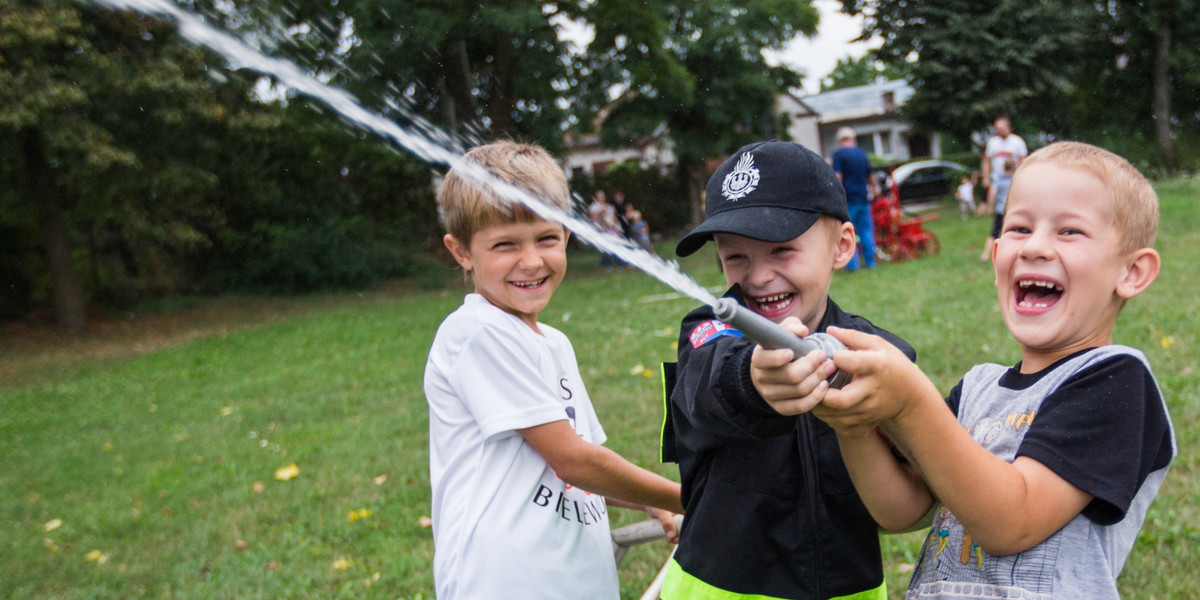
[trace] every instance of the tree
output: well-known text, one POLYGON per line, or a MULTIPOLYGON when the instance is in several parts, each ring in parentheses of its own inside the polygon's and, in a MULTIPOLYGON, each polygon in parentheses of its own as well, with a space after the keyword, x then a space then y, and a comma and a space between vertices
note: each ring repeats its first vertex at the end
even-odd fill
POLYGON ((57 321, 71 332, 83 330, 88 305, 128 307, 145 296, 236 289, 291 291, 353 286, 403 271, 412 263, 404 249, 424 249, 436 217, 429 191, 429 169, 379 140, 350 135, 339 121, 299 100, 284 105, 253 100, 250 90, 259 75, 228 69, 201 50, 181 42, 171 22, 59 0, 29 6, 0 0, 0 98, 8 108, 0 117, 0 176, 14 184, 0 191, 0 232, 5 283, 0 289, 4 317, 18 316, 53 296, 57 321))
POLYGON ((586 128, 602 110, 605 115, 601 128, 601 139, 609 146, 625 145, 666 125, 672 139, 681 174, 685 181, 693 224, 703 219, 703 191, 707 177, 706 161, 729 153, 746 143, 774 135, 785 129, 774 115, 774 104, 780 92, 799 85, 801 75, 786 67, 769 67, 764 58, 763 49, 779 49, 797 34, 814 35, 820 16, 807 0, 776 0, 744 3, 721 0, 674 2, 667 0, 600 0, 589 6, 585 16, 595 28, 595 39, 588 48, 581 77, 582 88, 575 107, 581 124, 586 128), (624 91, 614 99, 609 93, 615 86, 624 91))
MULTIPOLYGON (((210 98, 195 82, 207 80, 201 71, 188 71, 204 67, 194 51, 151 51, 155 36, 170 37, 170 26, 116 12, 100 15, 63 0, 47 0, 34 7, 9 0, 0 0, 0 101, 7 107, 0 119, 0 153, 4 178, 16 182, 16 193, 8 198, 13 218, 25 213, 40 237, 52 285, 56 321, 70 332, 81 332, 86 324, 86 298, 74 254, 81 223, 95 233, 108 227, 143 228, 146 236, 159 236, 165 244, 186 243, 194 231, 183 221, 172 219, 167 209, 152 215, 154 207, 125 196, 127 178, 113 177, 118 170, 139 166, 138 154, 118 142, 119 130, 142 117, 148 102, 172 96, 181 102, 166 120, 179 122, 187 112, 211 115, 210 98), (127 89, 111 85, 120 79, 134 82, 127 89)), ((206 178, 183 166, 171 179, 177 186, 204 186, 206 178)))
POLYGON ((856 58, 846 57, 838 60, 830 74, 822 78, 820 91, 825 92, 845 88, 903 79, 907 77, 907 65, 899 66, 883 63, 869 53, 856 58))
POLYGON ((1020 114, 1050 125, 1059 119, 1066 96, 1073 84, 1074 68, 1092 38, 1087 32, 1095 25, 1095 8, 1089 4, 1058 0, 1031 3, 1012 0, 982 3, 965 0, 943 0, 915 3, 895 3, 872 0, 842 0, 845 13, 864 16, 863 36, 875 35, 884 40, 875 55, 889 65, 910 68, 914 94, 905 105, 903 113, 918 128, 945 132, 964 140, 973 132, 985 129, 998 114, 1020 114))
POLYGON ((446 132, 482 138, 515 137, 534 141, 553 150, 559 150, 565 113, 561 98, 573 83, 572 63, 563 59, 568 54, 554 23, 560 18, 578 18, 585 1, 548 4, 531 0, 476 0, 449 3, 441 0, 365 0, 341 3, 324 0, 281 0, 267 2, 240 0, 208 7, 207 13, 221 16, 234 32, 263 40, 262 46, 304 65, 357 95, 360 100, 402 123, 409 123, 414 114, 442 126, 446 132))
POLYGON ((1177 132, 1195 132, 1200 126, 1197 115, 1200 80, 1194 70, 1200 46, 1200 27, 1191 16, 1193 0, 1078 2, 1054 0, 1032 3, 1009 0, 987 3, 952 0, 898 3, 875 0, 843 0, 843 11, 864 16, 863 36, 878 35, 884 42, 875 55, 890 65, 911 67, 910 81, 915 89, 903 112, 918 127, 939 130, 964 140, 985 128, 997 114, 1011 114, 1019 129, 1037 129, 1058 135, 1099 142, 1125 155, 1168 165, 1174 164, 1177 132), (1146 156, 1145 147, 1151 139, 1157 142, 1157 156, 1146 156))

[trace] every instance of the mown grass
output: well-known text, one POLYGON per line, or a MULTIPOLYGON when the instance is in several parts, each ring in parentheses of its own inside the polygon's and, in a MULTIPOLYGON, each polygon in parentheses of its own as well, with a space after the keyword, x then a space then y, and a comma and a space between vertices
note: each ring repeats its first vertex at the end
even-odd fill
MULTIPOLYGON (((430 598, 432 541, 421 517, 428 515, 427 426, 421 383, 425 355, 437 325, 467 289, 448 267, 444 290, 401 289, 288 301, 278 306, 226 301, 225 310, 203 313, 179 335, 133 331, 46 343, 0 340, 0 545, 0 598, 430 598), (293 479, 276 480, 276 469, 295 464, 299 471, 293 479)), ((1159 184, 1163 215, 1158 246, 1164 257, 1164 271, 1148 293, 1129 304, 1118 323, 1117 341, 1145 349, 1171 407, 1181 452, 1120 580, 1126 598, 1177 598, 1200 588, 1198 437, 1200 412, 1196 374, 1197 270, 1200 266, 1200 180, 1178 180, 1159 184)), ((657 364, 673 358, 677 321, 694 304, 638 272, 598 273, 593 254, 573 253, 570 275, 542 318, 572 338, 586 382, 614 448, 637 463, 674 478, 674 467, 657 463, 660 398, 657 364)), ((923 367, 944 392, 976 361, 1013 362, 1019 356, 997 313, 990 268, 976 261, 989 224, 984 219, 960 220, 949 206, 930 227, 942 240, 940 255, 836 277, 833 296, 841 305, 899 333, 916 347, 923 367)), ((635 548, 622 564, 623 596, 636 598, 662 563, 669 549, 662 543, 635 548)), ((900 596, 922 535, 886 536, 885 556, 892 598, 900 596)), ((682 261, 682 268, 705 286, 720 287, 722 278, 710 251, 682 261)), ((613 510, 616 526, 642 519, 636 512, 613 510)))

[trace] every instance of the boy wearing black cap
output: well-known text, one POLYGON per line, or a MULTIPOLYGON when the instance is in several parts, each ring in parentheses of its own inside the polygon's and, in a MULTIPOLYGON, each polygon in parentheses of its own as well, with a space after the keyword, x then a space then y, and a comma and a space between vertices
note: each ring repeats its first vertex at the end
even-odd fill
MULTIPOLYGON (((682 321, 677 364, 665 364, 667 417, 663 433, 663 460, 679 463, 686 517, 661 595, 665 599, 724 598, 886 599, 877 526, 855 492, 841 457, 834 431, 807 412, 823 395, 834 367, 819 350, 793 361, 791 350, 765 350, 723 322, 706 305, 689 313, 682 321)), ((879 334, 915 360, 911 346, 863 318, 843 311, 827 296, 834 271, 845 266, 855 251, 854 228, 849 222, 843 187, 830 166, 816 154, 795 143, 773 141, 746 145, 725 161, 708 182, 705 221, 677 243, 676 254, 687 257, 713 239, 729 288, 725 295, 766 317, 804 335, 833 325, 879 334)))

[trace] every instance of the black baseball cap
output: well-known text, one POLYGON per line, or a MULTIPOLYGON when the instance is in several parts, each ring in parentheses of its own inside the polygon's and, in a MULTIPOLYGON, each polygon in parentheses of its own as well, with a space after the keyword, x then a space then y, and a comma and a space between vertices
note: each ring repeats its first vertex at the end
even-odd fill
POLYGON ((765 242, 786 242, 802 235, 823 215, 829 215, 843 222, 849 221, 844 189, 831 166, 817 154, 797 143, 780 141, 765 141, 744 146, 728 158, 714 173, 707 183, 705 220, 677 243, 676 254, 683 257, 693 254, 717 233, 730 233, 765 242))

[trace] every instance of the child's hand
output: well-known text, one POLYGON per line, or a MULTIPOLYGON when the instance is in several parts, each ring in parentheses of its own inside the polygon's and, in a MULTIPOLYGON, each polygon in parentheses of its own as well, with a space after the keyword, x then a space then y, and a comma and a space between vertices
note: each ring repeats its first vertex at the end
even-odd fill
POLYGON ((661 523, 665 535, 668 542, 672 544, 678 544, 679 540, 679 536, 677 524, 675 520, 676 514, 669 511, 647 506, 646 511, 651 517, 655 518, 661 523))
POLYGON ((852 380, 843 388, 826 392, 820 406, 813 409, 813 414, 827 423, 844 436, 855 437, 869 434, 880 422, 898 417, 910 403, 927 398, 931 392, 936 399, 941 397, 932 383, 899 349, 880 337, 852 330, 832 327, 827 331, 846 345, 847 349, 838 352, 833 359, 836 367, 853 374, 852 380))
MULTIPOLYGON (((836 369, 832 361, 827 360, 823 351, 817 350, 795 360, 791 349, 767 350, 758 345, 753 351, 750 368, 750 374, 753 385, 772 408, 783 415, 795 415, 809 411, 821 401, 829 383, 825 381, 836 369)), ((808 330, 799 319, 789 318, 780 323, 784 328, 802 337, 808 334, 808 330)))

